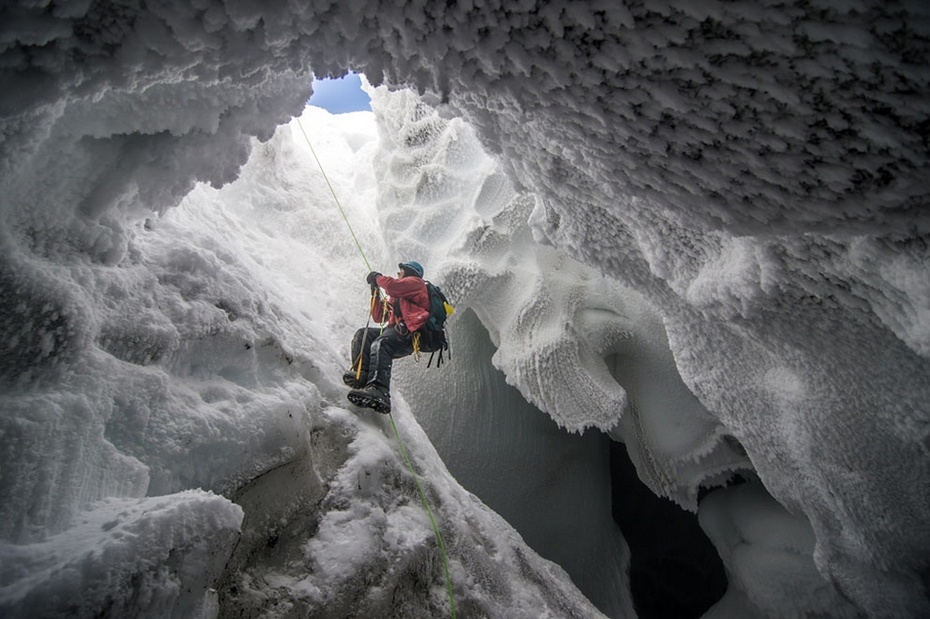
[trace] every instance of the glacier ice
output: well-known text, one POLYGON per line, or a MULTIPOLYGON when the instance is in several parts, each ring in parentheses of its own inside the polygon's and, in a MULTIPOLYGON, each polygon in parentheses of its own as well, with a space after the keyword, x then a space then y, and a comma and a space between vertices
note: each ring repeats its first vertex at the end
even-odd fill
MULTIPOLYGON (((200 2, 195 5, 13 2, 0 8, 0 290, 0 474, 3 563, 0 602, 4 614, 47 603, 87 578, 80 606, 93 615, 105 605, 214 614, 231 610, 345 612, 342 590, 367 611, 436 613, 445 608, 441 572, 384 422, 348 417, 338 383, 348 334, 365 312, 359 271, 415 253, 492 343, 491 364, 537 413, 584 437, 601 431, 625 442, 641 477, 653 491, 701 515, 731 572, 731 589, 716 609, 886 617, 927 615, 930 326, 926 194, 930 11, 920 3, 564 3, 406 5, 362 0, 331 5, 200 2), (361 260, 291 118, 304 110, 312 75, 341 75, 351 68, 399 92, 374 94, 375 117, 303 114, 368 253, 361 260), (105 567, 89 551, 145 552, 114 536, 137 529, 173 540, 203 570, 166 575, 174 559, 114 559, 110 566, 145 586, 99 588, 105 567), (727 536, 738 530, 751 535, 756 521, 776 523, 773 544, 734 551, 727 536), (379 531, 339 553, 341 510, 379 531), (356 565, 399 595, 392 600, 325 558, 356 565), (362 497, 353 477, 391 480, 385 491, 362 497), (749 469, 751 486, 703 493, 749 469), (62 566, 61 580, 30 591, 31 583, 62 566), (302 490, 284 498, 272 490, 294 478, 302 490), (213 575, 225 555, 239 575, 213 575), (780 604, 786 590, 809 592, 780 604)), ((465 608, 493 617, 521 607, 530 615, 597 615, 560 569, 536 556, 510 527, 452 481, 409 412, 425 406, 411 387, 397 416, 450 532, 454 581, 465 608)))

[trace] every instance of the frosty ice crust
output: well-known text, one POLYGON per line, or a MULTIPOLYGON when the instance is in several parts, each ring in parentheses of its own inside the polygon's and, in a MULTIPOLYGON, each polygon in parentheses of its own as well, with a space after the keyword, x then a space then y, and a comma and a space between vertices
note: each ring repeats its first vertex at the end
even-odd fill
MULTIPOLYGON (((927 114, 927 14, 923 6, 808 4, 809 10, 746 2, 720 4, 673 2, 640 6, 548 3, 543 8, 453 6, 428 18, 415 4, 342 3, 317 16, 310 5, 163 7, 159 14, 101 7, 5 6, 3 59, 4 109, 0 168, 3 328, 4 432, 23 438, 3 451, 0 471, 38 471, 14 477, 1 505, 6 541, 25 546, 69 530, 80 512, 104 498, 132 499, 204 486, 229 494, 266 470, 297 459, 310 435, 303 411, 327 410, 329 386, 314 378, 329 349, 324 329, 341 323, 326 311, 333 291, 310 293, 270 275, 239 251, 263 238, 258 216, 246 222, 254 236, 217 232, 214 223, 152 218, 147 242, 141 218, 171 211, 199 180, 218 185, 234 180, 248 157, 307 101, 310 66, 319 75, 362 63, 370 79, 416 86, 444 108, 440 117, 411 103, 399 107, 409 118, 385 114, 382 136, 404 135, 409 147, 384 174, 383 230, 410 230, 408 240, 461 251, 444 267, 503 351, 495 361, 522 392, 566 427, 598 426, 620 432, 638 410, 648 483, 687 504, 700 482, 740 464, 741 448, 774 498, 813 528, 815 567, 871 616, 921 616, 929 613, 915 569, 928 554, 926 433, 928 304, 923 125, 927 114), (671 357, 682 382, 714 420, 686 414, 682 434, 653 433, 648 425, 695 409, 637 403, 637 378, 628 374, 611 385, 610 324, 626 321, 613 297, 608 321, 560 287, 563 259, 512 260, 508 232, 551 245, 646 300, 624 302, 662 321, 668 342, 628 328, 635 360, 655 349, 657 371, 671 357), (502 167, 459 198, 457 182, 486 161, 439 123, 459 112, 469 120, 502 167), (403 155, 438 135, 451 138, 429 174, 403 155), (473 291, 482 287, 512 300, 505 312, 473 291), (580 368, 542 372, 565 355, 580 368), (434 206, 431 218, 406 217, 407 212, 434 206), (368 30, 353 15, 377 15, 368 30), (537 318, 545 338, 531 340, 537 318)), ((306 215, 289 193, 246 192, 300 236, 312 227, 335 236, 328 215, 306 215)), ((305 244, 301 237, 284 259, 260 258, 290 273, 305 244)), ((757 591, 755 601, 777 615, 780 598, 757 591)), ((356 133, 338 147, 347 154, 367 142, 356 133)), ((293 167, 279 156, 267 168, 285 176, 293 167)), ((347 177, 340 186, 372 187, 347 177)))

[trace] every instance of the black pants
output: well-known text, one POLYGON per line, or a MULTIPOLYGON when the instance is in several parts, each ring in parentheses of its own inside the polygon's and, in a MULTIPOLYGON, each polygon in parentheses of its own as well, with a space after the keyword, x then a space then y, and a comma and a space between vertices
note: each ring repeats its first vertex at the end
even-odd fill
POLYGON ((362 369, 360 376, 363 383, 376 383, 386 388, 390 387, 393 360, 413 354, 413 347, 410 333, 402 335, 392 327, 387 327, 382 330, 378 328, 363 328, 358 330, 352 339, 351 348, 352 367, 356 369, 361 354, 362 369))

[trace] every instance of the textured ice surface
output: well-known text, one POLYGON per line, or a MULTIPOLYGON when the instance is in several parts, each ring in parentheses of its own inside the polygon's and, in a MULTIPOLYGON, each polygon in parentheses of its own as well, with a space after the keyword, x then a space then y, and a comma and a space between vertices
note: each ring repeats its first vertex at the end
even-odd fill
MULTIPOLYGON (((256 147, 239 180, 222 192, 199 185, 176 210, 125 226, 125 256, 114 266, 87 260, 80 251, 58 245, 56 260, 40 261, 29 251, 17 255, 55 277, 59 297, 77 299, 48 321, 64 316, 75 326, 52 333, 80 333, 60 353, 52 343, 31 367, 7 362, 2 406, 3 568, 0 572, 0 608, 9 616, 129 615, 138 616, 346 615, 432 617, 450 612, 443 567, 435 536, 388 419, 367 411, 349 411, 341 381, 348 341, 368 307, 363 265, 297 123, 281 128, 270 142, 256 147)), ((441 532, 448 557, 455 604, 468 616, 585 617, 600 615, 558 566, 539 557, 511 526, 453 480, 397 394, 394 417, 441 532)), ((385 253, 376 227, 371 159, 376 136, 372 115, 338 118, 310 108, 303 119, 343 195, 342 203, 373 261, 385 253)), ((15 274, 22 287, 34 285, 27 270, 15 274)))
MULTIPOLYGON (((481 321, 497 350, 492 361, 525 398, 569 430, 597 427, 629 441, 640 474, 655 491, 692 508, 698 487, 750 463, 773 500, 811 526, 815 572, 865 614, 878 617, 927 616, 930 339, 926 192, 930 11, 922 3, 814 2, 799 5, 747 2, 401 4, 359 0, 331 5, 241 3, 182 5, 17 2, 0 8, 0 309, 2 539, 25 553, 76 526, 76 518, 102 500, 168 496, 198 488, 237 498, 249 488, 259 497, 292 467, 309 483, 305 494, 280 498, 256 524, 243 517, 246 546, 276 562, 273 522, 310 538, 322 520, 304 516, 337 474, 350 437, 330 456, 312 437, 340 435, 327 413, 343 394, 327 377, 339 374, 356 301, 356 272, 368 269, 348 241, 311 247, 309 229, 334 240, 340 216, 303 210, 329 197, 321 178, 291 162, 301 138, 292 126, 264 144, 306 102, 311 77, 361 70, 374 82, 415 87, 440 111, 391 97, 379 112, 384 146, 373 180, 353 161, 336 185, 359 200, 352 211, 373 264, 417 255, 481 321), (208 188, 234 180, 251 154, 263 158, 268 184, 255 189, 231 188, 219 211, 208 188), (160 217, 186 197, 211 212, 160 217), (664 389, 642 374, 647 366, 667 384, 664 389), (476 153, 472 133, 495 159, 476 153)), ((562 588, 540 575, 549 565, 531 560, 527 585, 479 599, 560 614, 534 587, 562 588)), ((760 605, 784 584, 773 575, 733 593, 760 605)), ((358 130, 340 149, 372 161, 358 130)), ((501 574, 527 556, 516 549, 501 574)), ((190 603, 209 610, 209 590, 190 603)), ((425 608, 441 606, 441 587, 425 608)))
POLYGON ((225 498, 201 491, 190 490, 172 495, 137 499, 107 499, 76 515, 73 525, 65 532, 50 536, 41 542, 26 546, 5 542, 0 545, 3 587, 0 591, 0 606, 5 616, 91 616, 103 612, 111 616, 212 616, 216 611, 216 591, 210 588, 222 572, 238 537, 243 510, 225 498))

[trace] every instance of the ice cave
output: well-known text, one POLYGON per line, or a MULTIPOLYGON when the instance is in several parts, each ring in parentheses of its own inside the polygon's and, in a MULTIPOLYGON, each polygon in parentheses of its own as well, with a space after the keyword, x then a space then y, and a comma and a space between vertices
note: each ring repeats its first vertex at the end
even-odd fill
POLYGON ((0 617, 527 618, 930 618, 930 4, 913 0, 668 0, 514 1, 11 0, 0 6, 0 617), (417 260, 457 307, 447 326, 452 355, 439 367, 416 355, 395 361, 390 415, 351 406, 343 382, 352 334, 369 319, 368 272, 388 272, 405 260, 417 260), (315 82, 351 72, 362 74, 372 110, 335 114, 308 104, 315 82))

